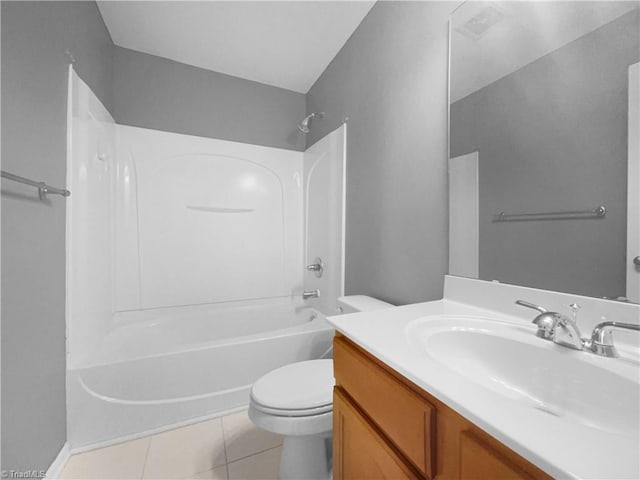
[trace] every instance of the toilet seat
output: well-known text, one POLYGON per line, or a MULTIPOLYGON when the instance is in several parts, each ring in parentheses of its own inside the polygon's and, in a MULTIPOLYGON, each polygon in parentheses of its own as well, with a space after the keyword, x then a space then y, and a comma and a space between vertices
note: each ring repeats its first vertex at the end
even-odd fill
POLYGON ((332 403, 322 406, 306 409, 280 409, 262 405, 252 399, 252 404, 255 409, 263 413, 277 416, 292 417, 301 417, 318 415, 332 411, 333 406, 332 403))
POLYGON ((314 360, 295 363, 284 366, 270 372, 255 382, 251 390, 251 404, 257 410, 266 414, 285 417, 301 417, 319 415, 332 411, 332 397, 334 381, 333 374, 333 360, 328 360, 314 360))

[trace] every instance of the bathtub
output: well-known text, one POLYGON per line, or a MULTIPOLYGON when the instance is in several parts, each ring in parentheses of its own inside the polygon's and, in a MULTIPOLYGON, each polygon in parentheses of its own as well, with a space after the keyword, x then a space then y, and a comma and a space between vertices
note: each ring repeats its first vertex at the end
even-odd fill
POLYGON ((68 437, 72 450, 79 451, 145 435, 225 414, 243 408, 248 404, 250 387, 260 376, 282 365, 320 357, 330 348, 334 332, 321 312, 285 298, 118 313, 114 316, 113 327, 96 350, 88 366, 69 370, 67 375, 68 437))

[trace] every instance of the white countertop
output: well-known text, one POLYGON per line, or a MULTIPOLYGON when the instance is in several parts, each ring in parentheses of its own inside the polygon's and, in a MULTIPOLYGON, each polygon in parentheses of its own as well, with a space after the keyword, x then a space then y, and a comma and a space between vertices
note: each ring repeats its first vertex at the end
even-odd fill
MULTIPOLYGON (((521 317, 480 308, 449 300, 434 301, 368 312, 329 317, 328 321, 341 333, 401 374, 553 477, 579 479, 640 479, 640 439, 636 436, 614 433, 590 427, 562 417, 557 417, 513 401, 468 379, 408 346, 404 330, 410 322, 422 317, 434 315, 458 315, 486 317, 516 324, 531 331, 531 335, 535 338, 535 326, 530 324, 533 317, 523 310, 521 317)), ((566 349, 568 355, 591 355, 593 354, 566 349)), ((608 361, 595 356, 588 361, 608 361)), ((566 348, 555 345, 549 345, 554 348, 566 348)))

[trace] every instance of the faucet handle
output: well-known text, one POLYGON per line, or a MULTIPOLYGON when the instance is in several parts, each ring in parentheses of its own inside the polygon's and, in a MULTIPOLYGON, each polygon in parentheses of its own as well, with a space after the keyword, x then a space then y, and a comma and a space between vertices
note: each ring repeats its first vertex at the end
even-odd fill
POLYGON ((549 312, 544 308, 526 301, 518 300, 515 303, 522 306, 536 310, 541 313, 532 321, 538 328, 536 335, 540 338, 547 340, 552 340, 554 333, 560 315, 554 312, 549 312))
POLYGON ((572 319, 575 325, 576 324, 577 326, 578 318, 578 311, 581 307, 580 305, 576 303, 573 303, 569 305, 569 306, 572 311, 572 319))
POLYGON ((323 276, 324 265, 321 258, 320 257, 316 257, 313 262, 313 263, 306 266, 306 269, 309 271, 314 272, 315 276, 319 278, 323 276))
POLYGON ((523 300, 517 300, 515 303, 521 306, 522 306, 536 310, 541 313, 545 313, 548 311, 542 307, 523 300))

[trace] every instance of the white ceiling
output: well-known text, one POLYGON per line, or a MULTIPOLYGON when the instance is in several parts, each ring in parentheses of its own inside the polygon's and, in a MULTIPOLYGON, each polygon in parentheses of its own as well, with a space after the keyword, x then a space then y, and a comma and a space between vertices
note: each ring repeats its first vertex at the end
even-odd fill
POLYGON ((119 46, 155 55, 191 65, 303 93, 307 92, 373 6, 373 1, 98 1, 98 5, 114 43, 119 46))
POLYGON ((615 19, 640 5, 637 1, 606 1, 561 1, 547 2, 525 1, 472 1, 464 4, 452 14, 451 82, 451 103, 456 101, 482 88, 615 19), (464 25, 489 7, 499 10, 505 16, 492 26, 479 38, 469 34, 464 25))

